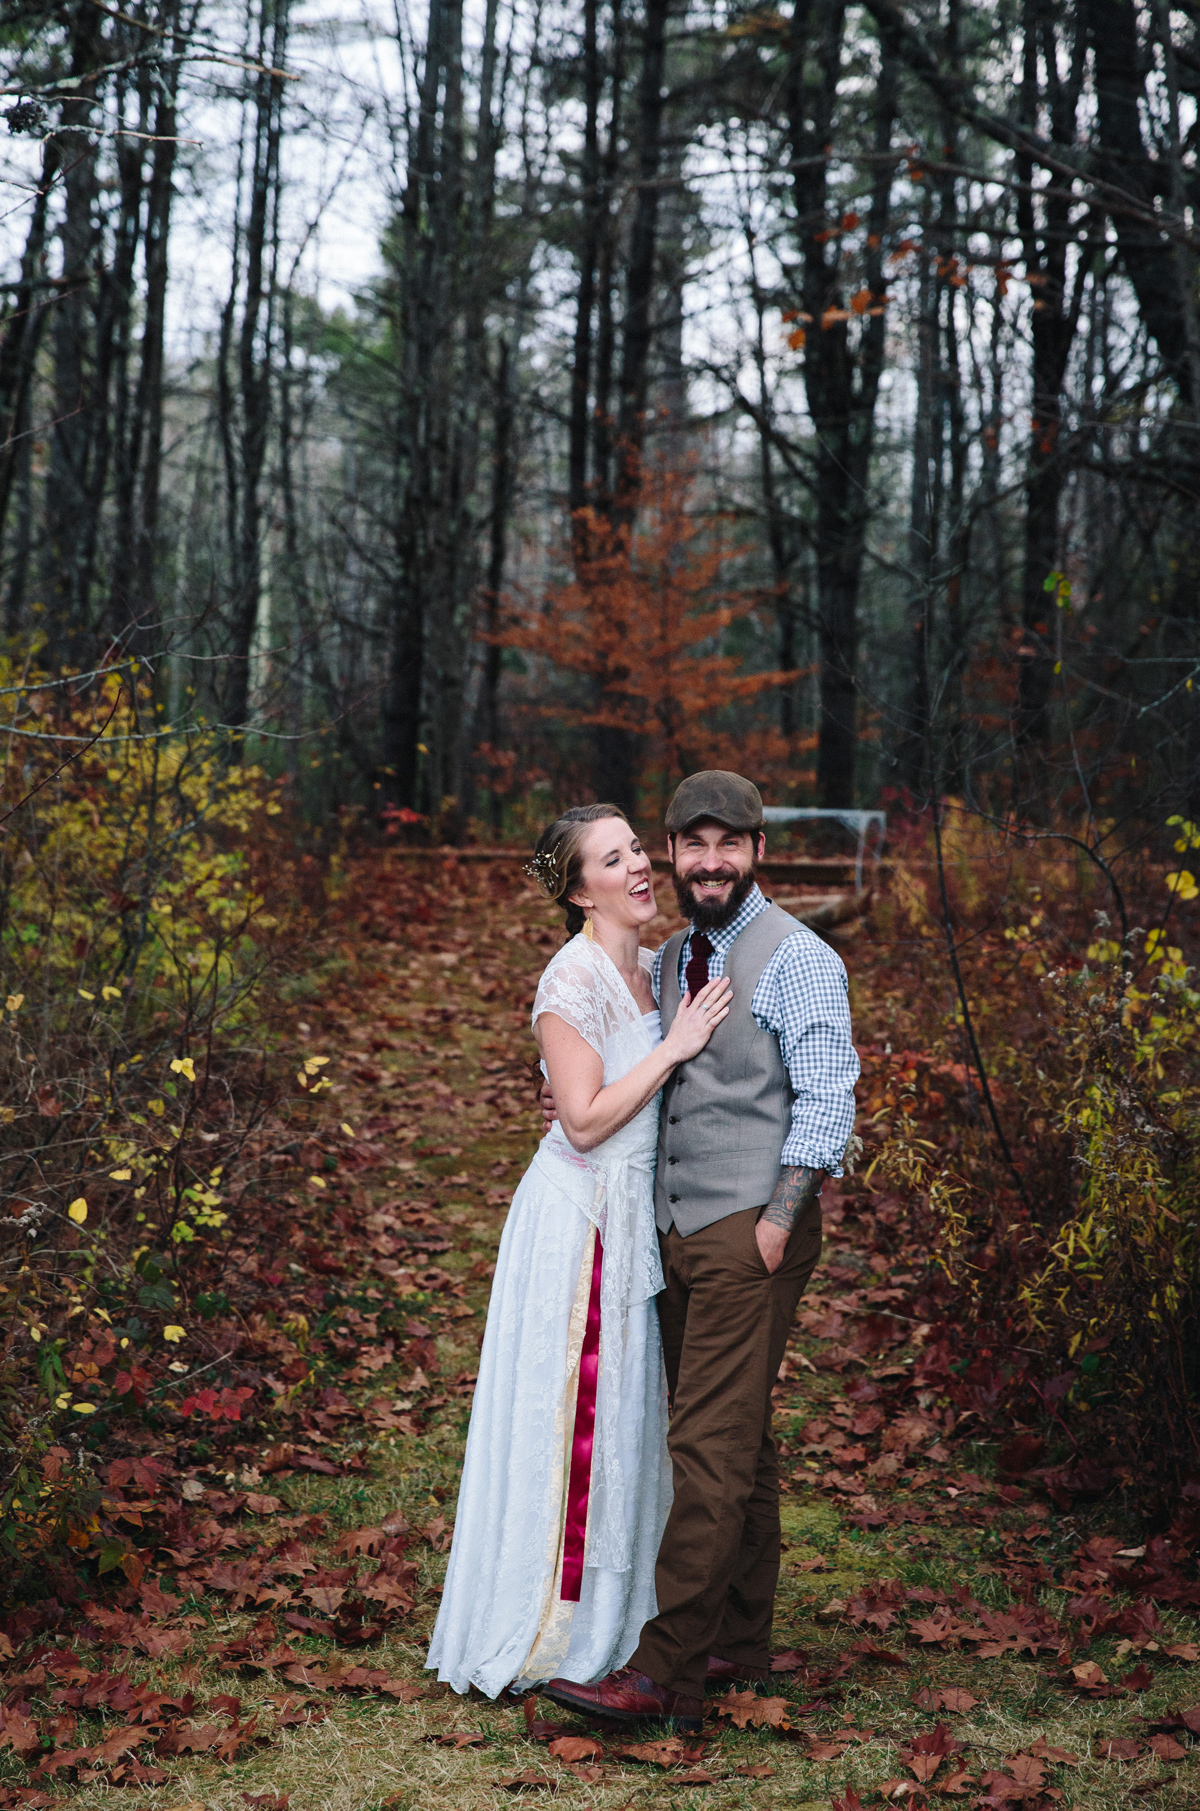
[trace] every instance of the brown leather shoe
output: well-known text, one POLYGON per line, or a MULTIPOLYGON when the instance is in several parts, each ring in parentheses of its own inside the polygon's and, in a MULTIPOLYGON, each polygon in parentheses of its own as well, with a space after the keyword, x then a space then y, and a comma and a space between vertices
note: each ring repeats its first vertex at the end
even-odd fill
POLYGON ((739 1684, 750 1685, 761 1683, 768 1677, 768 1670, 730 1661, 711 1654, 707 1661, 706 1690, 717 1690, 729 1688, 739 1684))
POLYGON ((573 1711, 621 1722, 633 1722, 648 1719, 664 1720, 683 1733, 700 1733, 703 1707, 701 1699, 669 1691, 630 1667, 624 1667, 589 1686, 561 1678, 552 1679, 540 1690, 554 1702, 573 1711))

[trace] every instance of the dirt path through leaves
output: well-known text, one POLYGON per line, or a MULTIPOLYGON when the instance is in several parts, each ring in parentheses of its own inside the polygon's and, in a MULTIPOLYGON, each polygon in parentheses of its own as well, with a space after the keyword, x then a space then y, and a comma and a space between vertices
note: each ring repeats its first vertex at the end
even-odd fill
MULTIPOLYGON (((928 1255, 905 1247, 903 1202, 857 1177, 827 1191, 827 1246, 778 1385, 786 1547, 775 1635, 779 1671, 770 1690, 714 1699, 702 1740, 666 1741, 659 1731, 595 1731, 538 1705, 456 1698, 422 1672, 446 1550, 491 1271, 507 1204, 536 1139, 527 1015, 537 975, 560 939, 540 899, 511 874, 393 857, 355 867, 343 879, 340 926, 315 956, 294 1016, 300 1055, 327 1056, 329 1125, 300 1151, 287 1242, 246 1252, 238 1275, 246 1439, 217 1449, 176 1418, 110 1467, 108 1509, 134 1531, 132 1563, 9 1620, 1 1640, 0 1806, 107 1803, 115 1785, 132 1809, 470 1811, 539 1792, 592 1811, 639 1806, 856 1807, 876 1803, 1112 1807, 1139 1800, 1171 1808, 1197 1804, 1192 1743, 1200 1733, 1195 1571, 1183 1529, 1144 1545, 1084 1506, 1088 1480, 1062 1476, 1038 1433, 995 1441, 986 1366, 922 1313, 928 1255)), ((845 948, 867 1037, 864 1100, 918 1065, 869 1044, 875 960, 868 931, 845 948)))

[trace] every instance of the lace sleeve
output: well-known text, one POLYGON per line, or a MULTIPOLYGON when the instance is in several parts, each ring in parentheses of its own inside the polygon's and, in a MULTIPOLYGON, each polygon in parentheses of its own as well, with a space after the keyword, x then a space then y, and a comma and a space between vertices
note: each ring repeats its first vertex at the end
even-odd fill
POLYGON ((558 953, 545 970, 537 988, 531 1021, 534 1026, 542 1013, 552 1013, 574 1029, 603 1058, 606 1026, 604 1004, 595 968, 584 959, 577 957, 569 945, 558 953))

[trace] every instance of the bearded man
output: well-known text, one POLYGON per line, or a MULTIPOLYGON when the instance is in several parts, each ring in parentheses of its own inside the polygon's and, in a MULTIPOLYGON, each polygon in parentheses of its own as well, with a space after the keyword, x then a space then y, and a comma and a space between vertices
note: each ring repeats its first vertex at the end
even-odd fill
POLYGON ((655 1566, 658 1614, 645 1625, 630 1664, 591 1685, 555 1678, 543 1690, 571 1710, 623 1721, 664 1717, 683 1730, 699 1730, 704 1690, 769 1676, 772 1615, 780 1561, 779 1478, 770 1400, 797 1305, 821 1250, 820 1188, 827 1174, 837 1176, 852 1128, 859 1063, 852 1042, 845 966, 819 937, 764 897, 755 875, 766 848, 758 789, 738 774, 718 770, 693 774, 678 787, 665 817, 677 896, 689 923, 657 952, 652 980, 666 1034, 684 996, 725 973, 733 983, 732 1009, 703 1052, 678 1068, 663 1090, 654 1203, 666 1287, 657 1298, 671 1408, 669 1442, 675 1496, 655 1566))

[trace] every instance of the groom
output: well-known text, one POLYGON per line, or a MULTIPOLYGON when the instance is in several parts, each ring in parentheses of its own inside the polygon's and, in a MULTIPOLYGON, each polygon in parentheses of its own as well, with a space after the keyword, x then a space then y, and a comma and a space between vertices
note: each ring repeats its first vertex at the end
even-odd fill
POLYGON ((852 1044, 844 963, 815 934, 763 897, 754 872, 765 851, 761 797, 752 783, 729 771, 694 773, 679 786, 665 815, 677 897, 691 924, 658 951, 652 980, 666 1034, 683 997, 724 973, 733 981, 732 1011, 702 1053, 677 1069, 663 1090, 654 1199, 665 1285, 657 1299, 672 1412, 669 1435, 675 1494, 655 1568, 658 1609, 627 1666, 588 1686, 557 1677, 543 1689, 551 1699, 573 1710, 619 1720, 667 1717, 684 1730, 699 1729, 705 1687, 765 1677, 780 1556, 778 1464, 771 1432, 771 1397, 795 1311, 821 1249, 820 1188, 826 1174, 838 1175, 853 1123, 858 1060, 852 1044))

